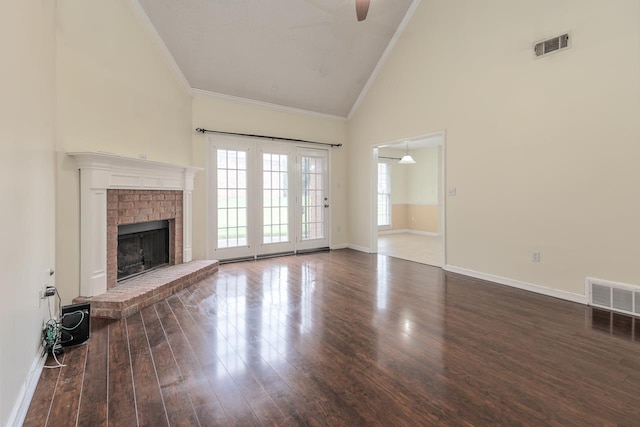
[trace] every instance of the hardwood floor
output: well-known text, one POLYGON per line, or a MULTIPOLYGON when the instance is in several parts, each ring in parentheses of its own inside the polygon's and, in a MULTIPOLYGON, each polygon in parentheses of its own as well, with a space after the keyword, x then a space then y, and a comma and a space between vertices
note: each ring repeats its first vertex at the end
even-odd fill
POLYGON ((44 369, 25 422, 24 426, 50 426, 277 425, 382 426, 415 425, 638 425, 640 414, 640 343, 635 341, 636 319, 615 322, 585 306, 446 273, 441 269, 389 257, 343 250, 224 265, 215 275, 125 319, 114 321, 94 319, 89 344, 66 350, 63 369, 44 369))

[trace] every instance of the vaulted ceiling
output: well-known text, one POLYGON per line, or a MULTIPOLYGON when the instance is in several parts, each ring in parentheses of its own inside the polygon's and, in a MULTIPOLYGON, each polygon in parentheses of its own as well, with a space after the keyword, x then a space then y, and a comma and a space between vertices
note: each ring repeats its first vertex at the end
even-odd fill
POLYGON ((420 0, 372 0, 366 20, 359 23, 356 19, 355 0, 137 0, 192 89, 347 118, 394 35, 402 29, 403 19, 411 9, 411 4, 420 0))

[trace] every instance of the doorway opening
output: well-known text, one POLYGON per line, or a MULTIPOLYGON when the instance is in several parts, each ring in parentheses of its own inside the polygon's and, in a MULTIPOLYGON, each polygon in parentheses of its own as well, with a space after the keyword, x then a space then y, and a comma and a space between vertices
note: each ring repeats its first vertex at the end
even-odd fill
POLYGON ((372 167, 373 189, 371 246, 374 252, 425 264, 441 267, 445 266, 445 172, 445 131, 390 142, 374 146, 372 167))

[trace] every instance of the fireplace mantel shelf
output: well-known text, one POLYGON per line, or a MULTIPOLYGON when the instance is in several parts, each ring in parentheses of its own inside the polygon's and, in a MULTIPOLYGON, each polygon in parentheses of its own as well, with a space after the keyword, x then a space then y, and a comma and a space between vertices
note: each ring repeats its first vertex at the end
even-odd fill
POLYGON ((195 176, 202 168, 190 166, 185 166, 127 157, 105 152, 70 152, 66 154, 75 159, 80 172, 81 241, 80 278, 80 296, 90 297, 107 291, 106 271, 107 267, 107 190, 166 190, 183 192, 182 240, 183 246, 183 262, 192 261, 192 194, 195 176))
POLYGON ((204 169, 198 167, 178 165, 148 160, 125 157, 110 153, 102 152, 70 152, 66 154, 75 159, 79 168, 93 171, 90 178, 93 186, 106 189, 170 189, 191 191, 195 174, 204 169))

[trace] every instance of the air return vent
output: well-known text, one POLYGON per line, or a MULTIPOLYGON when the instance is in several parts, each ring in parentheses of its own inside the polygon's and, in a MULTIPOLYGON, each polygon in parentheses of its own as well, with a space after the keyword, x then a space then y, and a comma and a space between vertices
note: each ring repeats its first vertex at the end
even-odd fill
POLYGON ((591 285, 591 304, 611 308, 611 287, 607 286, 600 285, 593 283, 591 285))
POLYGON ((590 305, 600 307, 619 312, 630 314, 640 315, 640 286, 631 285, 607 281, 591 278, 586 279, 590 305))
POLYGON ((565 34, 542 41, 535 44, 534 49, 536 57, 539 57, 557 51, 570 47, 569 44, 569 33, 565 34))

